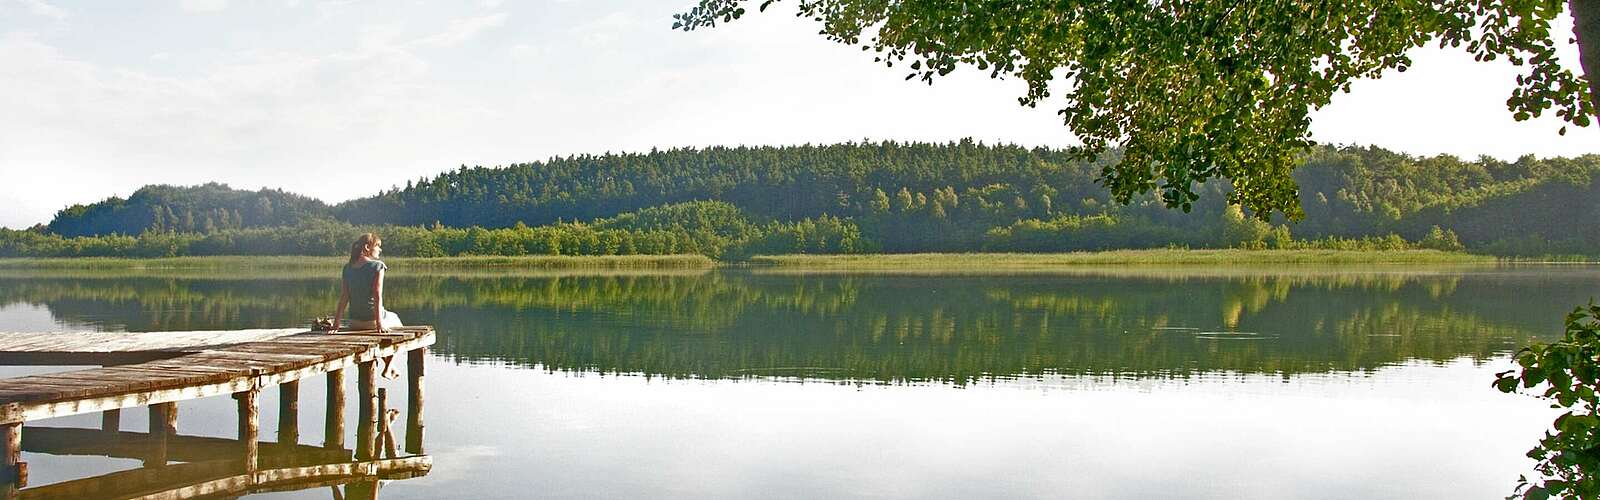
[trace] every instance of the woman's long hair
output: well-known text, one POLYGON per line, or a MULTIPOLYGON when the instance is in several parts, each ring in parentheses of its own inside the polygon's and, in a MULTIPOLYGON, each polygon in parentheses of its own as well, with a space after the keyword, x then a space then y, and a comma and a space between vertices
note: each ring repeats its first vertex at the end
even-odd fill
POLYGON ((350 259, 347 265, 353 265, 370 252, 372 248, 380 244, 381 240, 375 233, 364 233, 355 240, 351 247, 350 254, 350 259))

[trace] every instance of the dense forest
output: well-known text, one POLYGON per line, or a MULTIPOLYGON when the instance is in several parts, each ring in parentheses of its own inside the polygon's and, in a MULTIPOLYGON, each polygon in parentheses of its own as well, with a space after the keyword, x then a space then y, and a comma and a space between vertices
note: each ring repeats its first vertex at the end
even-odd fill
POLYGON ((1448 156, 1421 158, 1371 147, 1321 147, 1308 152, 1296 174, 1306 215, 1304 221, 1263 223, 1223 203, 1230 186, 1218 181, 1197 187, 1203 196, 1190 213, 1168 209, 1152 196, 1125 205, 1113 203, 1096 180, 1104 165, 1076 160, 1064 151, 962 141, 944 144, 894 142, 781 147, 678 149, 645 153, 573 156, 496 168, 464 167, 363 198, 334 205, 277 190, 244 191, 213 183, 195 187, 146 186, 128 197, 63 208, 47 226, 0 232, 0 256, 283 254, 337 254, 354 231, 380 230, 399 255, 631 254, 696 253, 724 257, 756 254, 943 251, 1056 251, 1159 247, 1414 248, 1461 249, 1503 255, 1592 254, 1600 234, 1592 225, 1568 222, 1600 216, 1595 176, 1600 170, 1600 155, 1505 162, 1485 157, 1470 161, 1448 156))

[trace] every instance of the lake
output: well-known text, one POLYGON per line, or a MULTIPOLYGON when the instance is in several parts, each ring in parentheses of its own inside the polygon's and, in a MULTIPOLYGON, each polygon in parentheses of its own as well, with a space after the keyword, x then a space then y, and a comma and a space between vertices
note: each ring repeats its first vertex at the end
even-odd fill
MULTIPOLYGON (((1564 314, 1594 296, 1600 268, 1584 266, 1302 266, 1262 267, 1088 267, 1020 272, 836 273, 750 269, 582 274, 480 271, 417 274, 391 269, 385 300, 408 324, 434 325, 440 336, 430 355, 427 450, 435 464, 427 476, 385 483, 382 498, 636 497, 891 498, 1051 497, 1132 498, 1501 498, 1533 464, 1522 454, 1534 446, 1556 413, 1537 398, 1499 393, 1489 386, 1495 372, 1509 369, 1508 354, 1530 339, 1558 339, 1564 314)), ((0 331, 160 331, 291 327, 332 312, 337 295, 336 269, 275 274, 169 271, 6 271, 0 275, 0 331)), ((33 486, 140 467, 138 460, 25 453, 33 486)), ((217 397, 179 403, 181 434, 233 437, 234 401, 217 397)), ((321 415, 322 383, 314 379, 302 389, 302 415, 321 415)), ((263 439, 272 440, 276 394, 262 391, 263 439)), ((98 414, 41 421, 50 426, 97 428, 98 414)), ((323 488, 260 495, 266 498, 329 498, 323 488)), ((144 411, 128 411, 122 428, 145 429, 144 411)), ((321 425, 303 425, 301 443, 321 443, 321 425)), ((63 367, 5 367, 6 377, 63 367)), ((386 385, 403 396, 404 379, 386 385)))

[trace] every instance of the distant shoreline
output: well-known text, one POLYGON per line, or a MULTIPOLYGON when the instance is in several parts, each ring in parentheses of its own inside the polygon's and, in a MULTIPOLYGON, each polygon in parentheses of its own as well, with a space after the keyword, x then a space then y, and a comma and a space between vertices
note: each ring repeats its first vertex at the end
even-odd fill
POLYGON ((1310 250, 1175 249, 1150 249, 1085 252, 1026 254, 939 253, 851 255, 789 255, 752 257, 748 262, 752 266, 769 267, 823 269, 903 269, 922 268, 1007 269, 1064 266, 1117 265, 1197 265, 1318 264, 1424 264, 1494 263, 1500 260, 1492 256, 1432 250, 1396 250, 1372 251, 1310 250))
MULTIPOLYGON (((188 256, 153 258, 101 257, 0 258, 0 269, 27 270, 61 269, 66 270, 242 270, 299 269, 322 267, 333 268, 345 262, 346 257, 326 256, 188 256)), ((628 256, 497 256, 419 257, 389 257, 382 260, 396 269, 426 269, 430 270, 471 269, 707 269, 717 266, 716 260, 700 255, 632 255, 628 256)))
MULTIPOLYGON (((927 253, 905 254, 786 255, 756 256, 743 260, 718 260, 699 255, 560 256, 469 256, 428 258, 394 257, 384 260, 398 269, 457 270, 530 269, 534 270, 593 269, 613 270, 747 268, 822 269, 1019 269, 1064 266, 1115 265, 1179 265, 1342 264, 1484 264, 1505 261, 1492 256, 1432 250, 1351 251, 1322 250, 1154 249, 1058 253, 927 253)), ((0 269, 23 270, 161 270, 296 269, 337 266, 344 257, 320 256, 194 256, 157 258, 88 257, 68 258, 0 258, 0 269)))

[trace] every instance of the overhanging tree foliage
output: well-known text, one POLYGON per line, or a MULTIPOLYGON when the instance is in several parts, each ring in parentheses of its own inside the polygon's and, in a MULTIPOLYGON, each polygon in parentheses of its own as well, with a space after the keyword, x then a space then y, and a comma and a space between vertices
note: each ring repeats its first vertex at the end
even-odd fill
MULTIPOLYGON (((1267 219, 1275 210, 1297 220, 1303 216, 1291 174, 1299 153, 1310 145, 1310 114, 1360 78, 1376 78, 1392 68, 1403 72, 1411 62, 1404 52, 1429 44, 1463 48, 1483 62, 1503 58, 1524 69, 1506 105, 1519 121, 1552 112, 1566 122, 1583 128, 1595 117, 1600 89, 1559 64, 1552 25, 1566 2, 1555 0, 1374 0, 1324 1, 1286 0, 1061 0, 1057 1, 799 0, 798 15, 818 21, 826 38, 875 52, 877 61, 909 68, 911 77, 929 82, 967 64, 996 77, 1019 77, 1029 86, 1020 103, 1033 107, 1051 95, 1053 81, 1067 86, 1060 115, 1084 144, 1076 152, 1093 157, 1120 146, 1123 160, 1104 167, 1099 178, 1117 200, 1127 202, 1137 194, 1158 190, 1167 206, 1189 210, 1198 196, 1196 186, 1211 178, 1226 178, 1234 187, 1227 200, 1267 219)), ((697 7, 676 16, 675 29, 693 30, 739 19, 753 3, 763 11, 777 0, 701 0, 697 7)), ((1585 71, 1592 76, 1600 67, 1600 0, 1571 0, 1585 71)))

